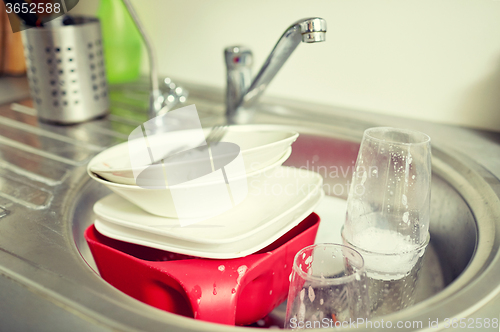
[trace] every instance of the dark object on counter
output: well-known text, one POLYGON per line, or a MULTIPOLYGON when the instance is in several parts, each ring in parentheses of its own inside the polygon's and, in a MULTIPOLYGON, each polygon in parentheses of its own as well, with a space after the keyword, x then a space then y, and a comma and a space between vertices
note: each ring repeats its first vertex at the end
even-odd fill
POLYGON ((31 10, 29 10, 29 3, 26 2, 22 0, 4 0, 5 4, 9 4, 13 9, 16 4, 17 4, 22 8, 24 3, 28 9, 25 13, 23 10, 16 11, 12 11, 24 22, 24 24, 30 27, 42 26, 42 24, 37 15, 31 10))
POLYGON ((60 17, 63 16, 77 5, 80 0, 33 0, 30 2, 23 0, 2 0, 5 5, 5 11, 8 15, 12 31, 17 32, 42 27, 47 23, 60 17))
POLYGON ((66 25, 75 25, 76 23, 76 22, 73 16, 67 15, 66 14, 63 18, 63 24, 66 25))
POLYGON ((312 213, 298 225, 270 245, 254 254, 236 259, 209 259, 193 257, 132 244, 112 239, 100 234, 92 224, 85 232, 85 236, 102 277, 113 286, 138 300, 163 310, 201 320, 230 325, 245 325, 253 323, 265 316, 286 299, 288 293, 289 279, 295 254, 304 247, 314 243, 320 219, 317 214, 312 213))

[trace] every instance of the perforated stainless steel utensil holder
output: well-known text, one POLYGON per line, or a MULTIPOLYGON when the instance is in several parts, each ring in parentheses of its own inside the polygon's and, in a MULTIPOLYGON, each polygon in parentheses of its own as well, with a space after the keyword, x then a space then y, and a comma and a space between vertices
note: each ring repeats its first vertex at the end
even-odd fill
POLYGON ((28 76, 32 97, 40 119, 52 122, 67 124, 82 122, 97 117, 106 113, 109 107, 109 103, 103 52, 102 38, 99 20, 94 18, 74 17, 75 25, 52 24, 48 27, 27 29, 22 32, 28 76))

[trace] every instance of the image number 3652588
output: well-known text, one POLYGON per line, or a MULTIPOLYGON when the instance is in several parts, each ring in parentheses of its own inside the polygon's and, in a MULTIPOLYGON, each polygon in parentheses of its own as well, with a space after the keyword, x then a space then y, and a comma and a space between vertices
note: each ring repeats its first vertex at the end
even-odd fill
POLYGON ((0 5, 0 10, 5 10, 8 16, 13 33, 31 28, 40 27, 49 22, 65 14, 66 14, 78 4, 79 0, 3 0, 5 6, 0 5))

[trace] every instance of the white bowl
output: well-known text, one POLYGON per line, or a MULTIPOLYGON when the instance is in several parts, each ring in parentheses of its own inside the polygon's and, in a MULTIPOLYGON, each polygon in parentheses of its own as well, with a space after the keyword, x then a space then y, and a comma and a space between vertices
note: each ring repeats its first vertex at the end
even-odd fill
MULTIPOLYGON (((243 160, 247 174, 248 174, 273 164, 283 156, 289 147, 298 138, 298 133, 278 125, 237 125, 229 126, 226 133, 221 141, 235 143, 240 147, 243 160)), ((134 174, 140 173, 142 169, 132 168, 129 153, 129 142, 123 142, 100 153, 91 160, 88 165, 88 170, 109 181, 121 184, 136 185, 134 174)), ((150 146, 165 146, 167 141, 170 145, 165 147, 165 153, 183 146, 187 149, 194 148, 188 143, 193 135, 193 130, 185 130, 158 134, 148 137, 150 146)), ((161 165, 153 165, 148 168, 153 174, 155 166, 161 169, 161 165)), ((210 127, 203 130, 206 136, 210 131, 210 127)))
POLYGON ((267 166, 245 174, 235 173, 231 174, 231 165, 242 158, 237 158, 225 167, 229 185, 227 185, 219 171, 213 172, 201 178, 173 186, 167 186, 155 188, 143 188, 136 185, 127 185, 109 181, 98 176, 91 171, 91 167, 87 168, 89 176, 94 180, 104 185, 117 194, 146 211, 155 215, 179 219, 182 226, 199 222, 201 217, 202 220, 221 214, 242 202, 246 197, 252 180, 260 176, 264 176, 277 167, 282 165, 291 155, 291 146, 286 151, 278 160, 267 166))

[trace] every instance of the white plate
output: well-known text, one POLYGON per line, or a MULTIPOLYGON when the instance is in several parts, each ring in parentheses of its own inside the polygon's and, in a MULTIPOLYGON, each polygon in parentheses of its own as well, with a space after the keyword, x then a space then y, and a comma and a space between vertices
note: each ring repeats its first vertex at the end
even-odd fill
MULTIPOLYGON (((148 189, 133 185, 128 185, 120 184, 101 179, 88 170, 89 176, 96 181, 106 186, 117 194, 150 213, 158 216, 170 218, 181 218, 185 223, 189 223, 189 219, 198 218, 204 218, 220 214, 215 208, 226 206, 228 211, 232 206, 227 193, 227 187, 220 171, 211 173, 201 178, 174 186, 159 188, 152 188, 148 189), (179 210, 173 199, 172 190, 176 193, 180 191, 185 192, 183 204, 184 209, 179 210), (219 194, 213 195, 219 189, 219 194), (225 192, 227 197, 223 196, 225 192), (197 206, 201 208, 194 208, 197 206)), ((226 173, 230 183, 240 184, 245 188, 245 192, 237 191, 232 192, 234 204, 238 206, 243 203, 247 194, 246 192, 251 184, 280 166, 287 160, 291 153, 291 147, 289 147, 283 156, 274 163, 253 172, 245 174, 238 174, 238 172, 226 173)))
MULTIPOLYGON (((153 233, 163 237, 199 244, 225 244, 247 239, 251 236, 265 230, 271 225, 276 223, 296 209, 305 209, 311 212, 310 206, 317 198, 318 192, 322 192, 322 178, 319 174, 302 169, 287 167, 279 167, 270 174, 265 174, 250 181, 248 197, 240 205, 218 216, 188 226, 182 227, 177 219, 161 217, 150 214, 116 195, 110 195, 97 202, 94 206, 94 212, 100 220, 139 231, 153 233)), ((301 220, 295 220, 296 224, 301 220)))
POLYGON ((324 196, 324 192, 321 190, 304 205, 293 209, 276 219, 274 223, 260 233, 251 235, 243 240, 224 244, 207 244, 186 242, 146 231, 141 231, 105 221, 96 219, 94 224, 97 230, 104 235, 122 241, 173 252, 194 256, 215 259, 232 259, 246 256, 254 253, 269 245, 285 234, 313 212, 314 208, 324 196))
MULTIPOLYGON (((298 133, 287 128, 275 125, 238 125, 229 127, 221 142, 229 142, 236 143, 240 148, 246 171, 249 173, 266 167, 272 164, 281 158, 289 147, 298 138, 298 133)), ((107 180, 119 184, 136 185, 134 174, 129 157, 129 142, 124 142, 108 149, 100 153, 91 160, 88 165, 88 171, 95 173, 107 180)), ((196 130, 181 130, 153 135, 148 137, 150 146, 161 146, 160 142, 165 145, 163 153, 157 159, 185 144, 186 150, 195 147, 181 142, 189 142, 194 135, 196 130), (173 142, 168 144, 162 142, 173 142)), ((210 132, 210 128, 204 128, 205 136, 210 132)), ((161 167, 161 165, 154 165, 153 167, 161 167)))

